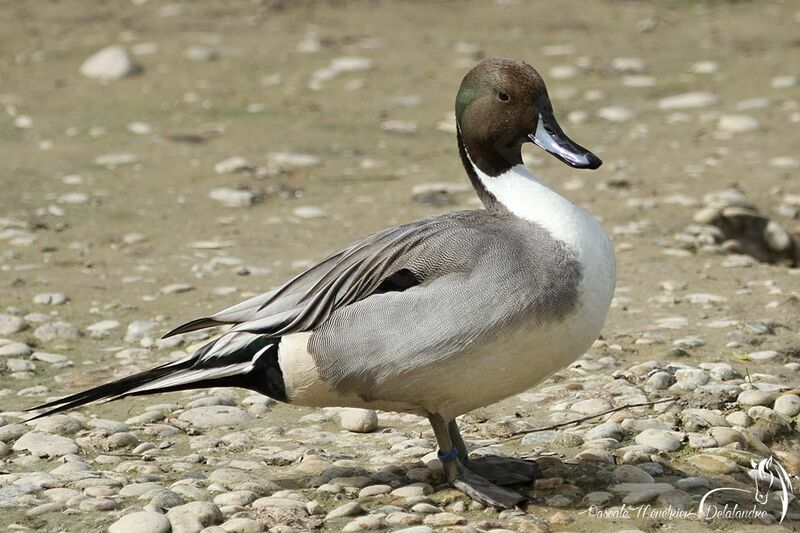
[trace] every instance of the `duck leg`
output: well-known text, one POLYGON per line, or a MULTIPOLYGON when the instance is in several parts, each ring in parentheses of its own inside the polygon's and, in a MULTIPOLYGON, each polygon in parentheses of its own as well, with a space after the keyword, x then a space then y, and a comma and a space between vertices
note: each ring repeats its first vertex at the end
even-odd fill
POLYGON ((448 422, 448 434, 458 454, 459 461, 471 471, 498 485, 507 485, 532 482, 539 476, 539 469, 535 461, 523 460, 509 457, 487 456, 476 459, 469 459, 468 451, 455 420, 448 422))
POLYGON ((448 424, 439 414, 430 414, 429 419, 439 446, 439 458, 442 462, 445 474, 450 485, 476 501, 486 506, 501 509, 506 509, 514 507, 526 501, 525 497, 514 491, 494 484, 485 478, 473 472, 464 465, 459 458, 459 452, 452 441, 448 429, 448 424))

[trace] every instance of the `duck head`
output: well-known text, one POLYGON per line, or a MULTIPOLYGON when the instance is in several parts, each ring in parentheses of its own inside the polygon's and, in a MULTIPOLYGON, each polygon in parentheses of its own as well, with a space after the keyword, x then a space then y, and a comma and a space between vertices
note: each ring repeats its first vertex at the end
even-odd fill
POLYGON ((567 137, 556 120, 544 81, 535 69, 523 61, 509 58, 492 58, 483 61, 470 70, 463 79, 456 100, 456 117, 459 145, 463 162, 472 179, 475 172, 472 166, 487 176, 499 176, 518 164, 522 164, 521 148, 524 143, 532 142, 565 163, 576 168, 596 169, 603 163, 599 158, 567 137))

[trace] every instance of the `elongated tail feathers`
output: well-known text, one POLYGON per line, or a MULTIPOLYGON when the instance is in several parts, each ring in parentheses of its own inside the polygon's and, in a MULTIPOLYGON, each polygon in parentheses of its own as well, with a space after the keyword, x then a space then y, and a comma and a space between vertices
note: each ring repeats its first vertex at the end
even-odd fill
POLYGON ((193 356, 166 364, 78 393, 34 407, 28 411, 44 410, 28 420, 32 420, 101 400, 112 401, 129 396, 144 395, 192 389, 215 387, 238 387, 250 389, 280 401, 287 401, 283 376, 278 359, 278 350, 281 339, 246 333, 229 333, 201 347, 193 356))

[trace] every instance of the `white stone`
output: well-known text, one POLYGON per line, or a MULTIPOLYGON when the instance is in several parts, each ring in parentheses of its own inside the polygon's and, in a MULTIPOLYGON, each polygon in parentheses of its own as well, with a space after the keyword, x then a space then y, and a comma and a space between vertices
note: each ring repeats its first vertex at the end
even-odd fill
POLYGON ((186 410, 179 417, 179 419, 190 423, 196 427, 201 428, 208 428, 232 426, 238 426, 248 421, 250 417, 247 412, 237 407, 217 405, 198 407, 186 410))
POLYGON ((127 124, 126 129, 132 133, 139 135, 147 135, 152 133, 152 127, 148 123, 141 121, 134 121, 127 124))
POLYGON ((136 154, 126 153, 114 153, 112 154, 104 154, 96 157, 93 161, 96 165, 104 166, 111 169, 124 165, 132 164, 138 162, 139 158, 136 154))
POLYGON ((554 79, 570 79, 574 78, 578 76, 580 72, 578 68, 572 65, 564 64, 566 65, 559 65, 552 67, 549 71, 549 76, 554 79))
POLYGON ((713 61, 708 60, 704 61, 700 61, 693 64, 691 70, 693 73, 700 74, 714 74, 718 71, 719 65, 713 61))
POLYGON ((17 342, 10 342, 6 344, 0 345, 0 357, 25 357, 33 353, 33 349, 25 343, 17 342))
POLYGON ((57 435, 32 431, 18 438, 12 447, 16 451, 27 451, 33 455, 39 457, 58 457, 70 454, 74 454, 78 453, 78 445, 71 439, 57 435))
POLYGON ((612 408, 612 405, 604 399, 588 399, 577 402, 570 407, 570 410, 582 414, 591 415, 603 412, 612 408))
POLYGON ((719 100, 718 96, 712 93, 700 91, 695 91, 666 97, 659 100, 658 105, 659 109, 664 110, 692 109, 706 107, 716 105, 719 100))
POLYGON ((798 81, 798 77, 791 75, 780 75, 772 78, 770 83, 772 88, 777 89, 785 89, 794 87, 798 81))
POLYGON ((349 408, 343 410, 339 415, 340 426, 347 431, 359 433, 366 433, 375 431, 378 427, 378 419, 377 414, 374 410, 349 408))
POLYGON ((215 171, 219 174, 230 174, 240 172, 245 172, 253 170, 254 167, 250 161, 243 157, 239 156, 232 156, 216 163, 214 167, 215 171))
POLYGON ((27 329, 28 325, 23 318, 13 315, 2 313, 0 313, 0 335, 13 335, 27 329))
POLYGON ((217 52, 205 46, 199 45, 192 45, 184 50, 184 56, 189 59, 195 61, 211 61, 217 58, 218 56, 217 52))
POLYGON ((83 334, 77 327, 65 322, 58 321, 40 325, 34 332, 34 337, 45 343, 57 340, 78 340, 83 334))
POLYGON ((194 501, 189 503, 171 508, 166 515, 171 525, 173 533, 197 533, 206 527, 221 523, 223 519, 222 514, 217 506, 211 502, 205 501, 194 501))
POLYGON ((267 155, 267 159, 270 163, 283 168, 289 169, 311 167, 316 166, 321 164, 321 159, 318 157, 310 154, 289 152, 272 152, 267 155))
POLYGON ((314 206, 298 206, 292 210, 292 214, 297 217, 305 219, 309 219, 325 217, 327 213, 324 209, 314 206))
POLYGON ((125 515, 108 528, 108 533, 170 533, 172 529, 169 519, 165 516, 155 512, 144 511, 140 512, 136 512, 125 515))
POLYGON ((754 131, 760 129, 760 122, 752 116, 740 114, 726 114, 721 116, 718 123, 718 127, 720 130, 732 133, 744 133, 754 131))
POLYGON ((69 299, 66 294, 58 292, 53 293, 42 293, 38 294, 33 298, 33 302, 40 305, 62 305, 66 303, 69 299))
POLYGON ((599 117, 612 122, 619 123, 628 121, 635 116, 634 111, 622 106, 608 106, 599 109, 597 113, 599 117))
POLYGON ((134 74, 140 70, 133 57, 123 46, 117 45, 111 45, 97 52, 84 61, 80 68, 80 73, 87 77, 104 80, 116 80, 134 74))
POLYGON ((255 195, 250 191, 232 188, 230 187, 213 188, 209 193, 209 198, 219 202, 226 207, 246 207, 252 205, 255 195))
POLYGON ((794 394, 785 394, 780 396, 776 399, 773 407, 775 411, 785 416, 792 417, 800 413, 800 397, 794 394))
POLYGON ((656 429, 648 429, 638 434, 635 438, 635 442, 642 445, 651 446, 661 451, 666 451, 668 452, 678 450, 681 446, 680 441, 676 438, 672 432, 656 429))
POLYGON ((645 62, 641 58, 623 57, 612 59, 612 68, 617 71, 623 73, 633 73, 638 74, 646 71, 647 69, 645 62))

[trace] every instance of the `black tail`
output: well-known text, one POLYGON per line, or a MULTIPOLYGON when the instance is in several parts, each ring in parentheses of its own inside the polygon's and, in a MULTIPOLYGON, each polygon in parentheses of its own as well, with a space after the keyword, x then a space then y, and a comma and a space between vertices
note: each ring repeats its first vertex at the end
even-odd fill
POLYGON ((191 357, 159 366, 152 369, 28 409, 30 411, 46 409, 28 420, 33 420, 101 400, 111 401, 131 396, 213 387, 237 387, 249 389, 285 402, 287 398, 283 376, 278 359, 279 338, 272 338, 246 333, 234 333, 222 337, 203 346, 191 357))

